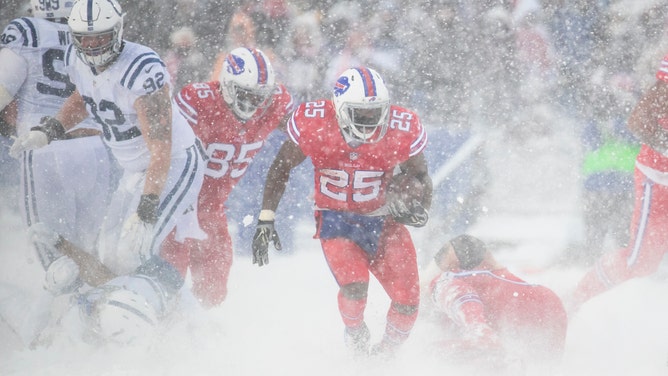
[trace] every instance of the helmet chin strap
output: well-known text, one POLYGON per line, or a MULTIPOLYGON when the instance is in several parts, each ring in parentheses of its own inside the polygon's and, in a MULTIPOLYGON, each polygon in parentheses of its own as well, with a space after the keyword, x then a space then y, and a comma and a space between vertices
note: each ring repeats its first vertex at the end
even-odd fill
POLYGON ((247 102, 242 101, 238 101, 238 107, 244 112, 249 112, 247 113, 255 112, 257 109, 257 107, 247 104, 247 102), (252 112, 251 110, 252 108, 252 112))
POLYGON ((350 132, 341 128, 341 133, 344 139, 349 146, 353 148, 356 148, 364 144, 364 142, 355 137, 350 134, 350 132))
POLYGON ((234 104, 234 112, 237 117, 244 122, 245 122, 252 118, 257 110, 257 108, 256 108, 251 112, 245 111, 242 107, 238 101, 237 100, 234 104))
MULTIPOLYGON (((125 45, 125 41, 122 41, 119 48, 118 47, 118 52, 114 53, 112 57, 107 61, 102 64, 97 64, 89 57, 82 51, 77 48, 76 52, 80 59, 81 59, 89 66, 93 69, 96 74, 98 74, 102 72, 116 61, 122 52, 125 45)), ((111 50, 113 51, 114 47, 112 45, 111 50)))

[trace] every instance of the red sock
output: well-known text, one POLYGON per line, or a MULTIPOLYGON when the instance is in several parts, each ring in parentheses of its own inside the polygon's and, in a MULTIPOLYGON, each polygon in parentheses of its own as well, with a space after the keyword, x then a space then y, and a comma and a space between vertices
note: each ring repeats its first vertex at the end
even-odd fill
POLYGON ((338 305, 340 313, 344 323, 348 327, 357 327, 364 322, 364 311, 367 303, 367 299, 354 300, 347 298, 339 291, 338 298, 338 305))
POLYGON ((388 341, 396 345, 403 343, 408 337, 416 321, 418 313, 418 309, 410 310, 413 311, 409 313, 398 310, 396 304, 392 303, 387 315, 387 322, 383 341, 388 341))

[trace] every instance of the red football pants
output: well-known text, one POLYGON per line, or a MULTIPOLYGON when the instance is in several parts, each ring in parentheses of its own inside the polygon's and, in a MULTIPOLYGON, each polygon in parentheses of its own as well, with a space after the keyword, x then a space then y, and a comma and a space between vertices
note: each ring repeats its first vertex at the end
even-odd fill
POLYGON ((185 243, 180 243, 174 240, 174 231, 170 234, 163 245, 162 256, 176 266, 180 273, 185 276, 189 267, 191 273, 192 283, 192 292, 205 308, 209 308, 219 305, 225 300, 227 293, 227 285, 230 271, 233 261, 233 249, 225 215, 207 217, 200 214, 200 225, 207 234, 208 238, 203 240, 186 239, 185 243))
POLYGON ((657 184, 646 178, 643 173, 636 169, 635 174, 635 206, 630 231, 629 245, 625 248, 604 255, 579 283, 575 293, 575 302, 577 306, 592 297, 609 289, 614 286, 631 278, 646 276, 655 273, 668 248, 668 186, 657 184))
MULTIPOLYGON (((352 241, 344 238, 326 239, 320 239, 324 255, 337 284, 341 287, 354 283, 369 283, 370 273, 374 275, 390 298, 392 302, 387 314, 386 336, 394 337, 398 343, 409 334, 417 317, 417 308, 419 304, 419 281, 415 249, 408 231, 405 227, 391 220, 387 220, 385 224, 379 241, 378 252, 375 257, 371 257, 352 241), (413 311, 408 312, 402 307, 414 307, 413 311)), ((348 299, 340 292, 338 297, 340 314, 346 326, 355 327, 362 323, 367 299, 348 299)))

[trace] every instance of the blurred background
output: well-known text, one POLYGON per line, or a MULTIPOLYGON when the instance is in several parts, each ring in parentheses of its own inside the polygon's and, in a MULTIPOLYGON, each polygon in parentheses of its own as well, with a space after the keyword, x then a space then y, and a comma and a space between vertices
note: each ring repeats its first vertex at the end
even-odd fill
MULTIPOLYGON (((220 56, 236 46, 255 46, 270 55, 279 81, 285 84, 298 102, 327 97, 334 79, 347 67, 365 64, 378 70, 388 84, 393 102, 418 111, 431 139, 426 152, 435 186, 429 242, 475 230, 501 245, 514 243, 517 236, 527 237, 522 225, 506 226, 510 219, 526 221, 549 212, 558 221, 551 226, 555 232, 568 232, 566 240, 554 245, 556 261, 589 264, 599 253, 624 244, 632 196, 632 167, 638 144, 625 129, 626 117, 644 88, 651 84, 662 56, 668 52, 666 1, 656 0, 373 0, 369 1, 205 0, 120 1, 126 13, 124 38, 150 46, 162 56, 174 77, 175 91, 189 82, 213 80, 220 56)), ((228 202, 230 221, 239 253, 245 253, 254 226, 247 226, 250 217, 258 212, 264 174, 284 136, 275 134, 228 202)), ((310 168, 306 165, 301 173, 295 173, 279 210, 286 249, 292 249, 292 231, 298 223, 311 221, 311 208, 303 193, 311 190, 310 168)), ((12 208, 16 201, 10 199, 16 171, 3 146, 0 183, 6 191, 4 208, 12 208)), ((4 26, 15 17, 28 15, 28 1, 1 0, 0 21, 4 26)))
MULTIPOLYGON (((583 273, 597 256, 625 244, 633 195, 631 174, 639 143, 625 130, 627 116, 645 89, 652 84, 663 55, 668 54, 668 2, 662 0, 368 0, 362 1, 208 0, 119 0, 126 12, 125 39, 146 44, 159 52, 173 76, 174 92, 189 82, 213 80, 220 56, 241 45, 258 47, 270 56, 279 79, 299 102, 328 96, 335 77, 347 67, 366 64, 378 70, 388 84, 393 103, 416 110, 430 135, 426 153, 435 189, 430 222, 422 229, 411 229, 422 266, 448 238, 466 231, 483 238, 512 272, 549 287, 566 299, 583 273)), ((20 327, 41 290, 41 270, 25 240, 18 210, 18 165, 7 154, 10 135, 0 136, 0 309, 0 347, 0 373, 10 375, 109 375, 256 374, 296 375, 313 373, 370 375, 443 374, 450 370, 426 351, 438 334, 428 322, 420 321, 403 363, 351 365, 336 347, 341 334, 333 297, 336 290, 315 240, 311 206, 312 172, 308 160, 294 172, 277 214, 277 225, 288 258, 272 252, 272 267, 257 269, 248 257, 266 169, 285 136, 275 132, 227 202, 237 258, 232 269, 229 301, 193 323, 176 324, 162 345, 146 351, 94 352, 78 347, 14 353, 12 348, 21 348, 17 333, 6 328, 20 327)), ((571 321, 563 375, 666 375, 667 292, 668 264, 656 277, 631 281, 583 308, 571 321)), ((28 1, 0 0, 0 23, 28 14, 28 1)), ((387 310, 379 286, 373 285, 368 313, 379 326, 387 310)))

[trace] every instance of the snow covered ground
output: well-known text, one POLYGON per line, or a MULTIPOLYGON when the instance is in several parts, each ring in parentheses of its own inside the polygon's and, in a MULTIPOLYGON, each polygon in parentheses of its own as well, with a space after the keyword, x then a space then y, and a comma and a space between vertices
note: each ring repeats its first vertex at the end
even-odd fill
MULTIPOLYGON (((395 361, 355 360, 348 357, 343 345, 343 331, 336 305, 336 287, 308 224, 299 229, 300 248, 289 256, 272 252, 270 265, 261 268, 252 265, 249 256, 238 256, 232 269, 228 299, 221 307, 205 312, 199 312, 175 324, 155 341, 126 348, 95 349, 79 344, 62 344, 50 349, 26 350, 21 339, 29 329, 31 312, 39 308, 41 279, 38 266, 23 238, 17 214, 0 207, 0 349, 0 376, 27 375, 236 375, 431 375, 464 374, 431 346, 440 336, 427 311, 419 317, 414 331, 395 361)), ((507 142, 497 135, 488 135, 491 142, 488 147, 491 176, 490 190, 484 199, 486 214, 470 231, 494 244, 499 258, 518 274, 530 281, 549 286, 566 299, 583 273, 583 266, 554 266, 554 261, 580 233, 577 170, 578 160, 577 142, 567 126, 561 131, 520 143, 507 142)), ((557 375, 667 375, 668 368, 668 282, 656 277, 632 281, 594 299, 571 317, 565 358, 557 375)), ((366 317, 375 341, 382 333, 388 301, 378 284, 373 283, 366 317)), ((429 229, 418 229, 412 232, 424 258, 439 247, 442 240, 428 235, 429 229)), ((543 375, 542 371, 529 368, 527 375, 543 375)))

